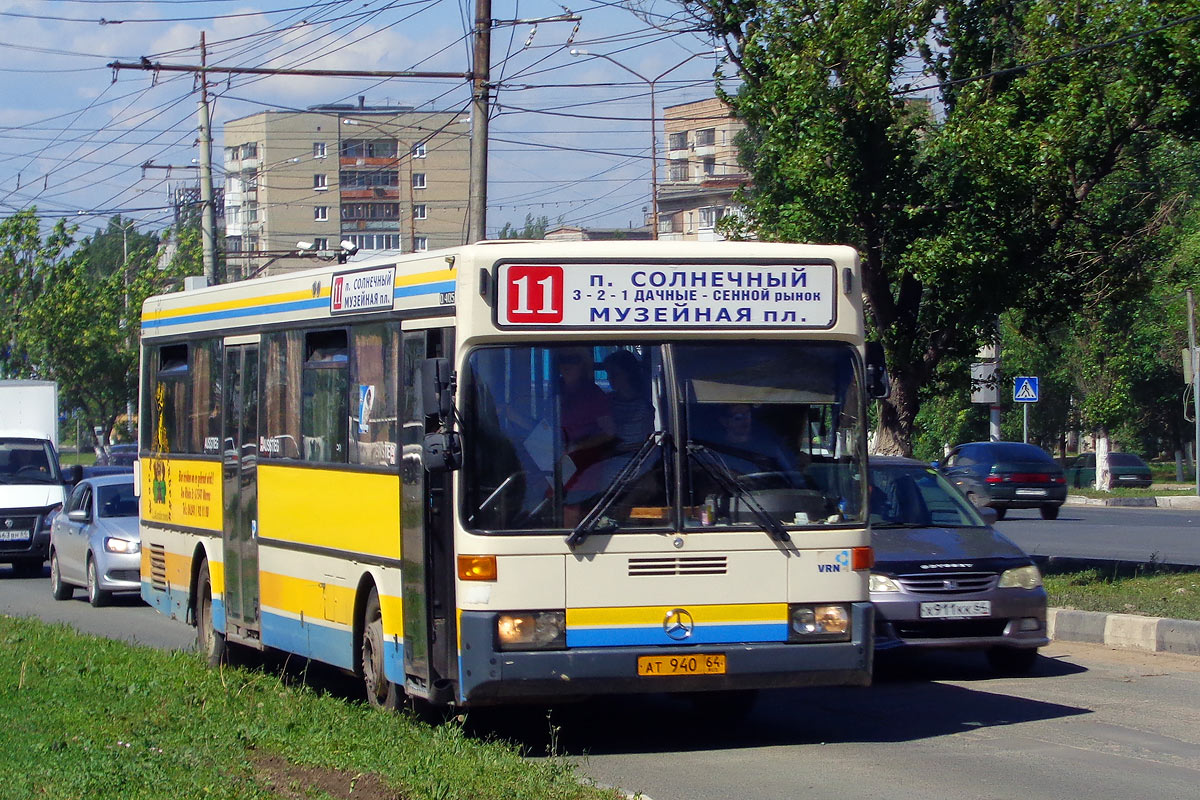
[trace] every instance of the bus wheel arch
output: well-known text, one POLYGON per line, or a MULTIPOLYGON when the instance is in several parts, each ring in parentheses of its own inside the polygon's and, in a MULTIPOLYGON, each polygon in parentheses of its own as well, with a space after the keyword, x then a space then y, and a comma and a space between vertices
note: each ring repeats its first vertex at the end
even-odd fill
POLYGON ((355 628, 355 672, 362 680, 368 703, 373 706, 395 711, 402 706, 404 698, 403 688, 387 678, 385 671, 386 640, 382 620, 382 606, 376 582, 365 576, 356 599, 355 628))

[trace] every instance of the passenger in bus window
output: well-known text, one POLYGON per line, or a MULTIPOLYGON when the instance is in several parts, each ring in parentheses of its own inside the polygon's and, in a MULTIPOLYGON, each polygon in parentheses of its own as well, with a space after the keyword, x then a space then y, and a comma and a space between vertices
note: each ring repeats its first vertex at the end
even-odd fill
POLYGON ((610 397, 616 437, 615 452, 620 453, 635 453, 654 430, 654 411, 650 400, 649 381, 637 356, 627 350, 617 350, 606 357, 602 363, 607 375, 612 392, 610 397))
POLYGON ((576 471, 581 471, 603 457, 605 449, 612 443, 616 432, 611 402, 608 395, 593 381, 594 364, 590 347, 564 349, 554 356, 560 379, 560 417, 565 453, 572 461, 576 471))

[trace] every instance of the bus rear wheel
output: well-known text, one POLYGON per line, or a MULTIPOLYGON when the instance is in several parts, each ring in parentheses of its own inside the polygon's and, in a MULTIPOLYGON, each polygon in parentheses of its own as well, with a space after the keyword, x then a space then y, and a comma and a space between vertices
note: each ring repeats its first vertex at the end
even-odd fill
POLYGON ((197 648, 209 666, 216 667, 223 663, 226 657, 226 639, 223 633, 215 630, 212 616, 213 596, 211 578, 208 564, 206 560, 201 564, 197 580, 197 591, 195 607, 195 616, 197 632, 197 648))
POLYGON ((368 701, 371 706, 395 711, 401 707, 402 699, 399 687, 387 678, 384 669, 385 639, 382 627, 381 607, 377 589, 372 588, 368 597, 364 613, 364 623, 362 641, 360 652, 360 668, 368 701))

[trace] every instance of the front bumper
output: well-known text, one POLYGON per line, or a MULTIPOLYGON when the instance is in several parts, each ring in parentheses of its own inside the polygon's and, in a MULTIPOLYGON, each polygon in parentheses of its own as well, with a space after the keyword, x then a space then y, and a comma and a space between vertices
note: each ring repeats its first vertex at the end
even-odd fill
POLYGON ((141 590, 140 572, 141 558, 140 553, 110 553, 102 550, 96 552, 95 557, 100 589, 110 592, 137 592, 141 590))
POLYGON ((31 561, 43 562, 49 557, 50 533, 49 528, 36 531, 28 542, 9 542, 0 547, 0 563, 10 563, 31 561))
POLYGON ((1046 623, 1047 596, 1044 590, 1002 589, 985 594, 949 597, 928 595, 920 596, 904 593, 876 600, 875 649, 881 651, 904 647, 925 648, 985 648, 996 646, 1035 648, 1049 644, 1046 623), (949 600, 961 601, 987 600, 991 602, 991 614, 987 617, 956 619, 923 619, 920 615, 920 603, 949 600), (1036 619, 1036 629, 1022 630, 1022 620, 1036 619))
POLYGON ((852 640, 847 642, 800 644, 778 643, 740 643, 661 647, 592 647, 553 651, 498 651, 495 647, 496 614, 488 612, 462 612, 459 702, 480 705, 514 702, 544 701, 610 694, 628 694, 685 691, 690 692, 834 685, 870 685, 873 662, 872 635, 874 612, 870 603, 853 603, 851 608, 852 640), (645 677, 637 675, 637 657, 648 655, 684 655, 703 653, 725 653, 727 667, 724 675, 645 677))

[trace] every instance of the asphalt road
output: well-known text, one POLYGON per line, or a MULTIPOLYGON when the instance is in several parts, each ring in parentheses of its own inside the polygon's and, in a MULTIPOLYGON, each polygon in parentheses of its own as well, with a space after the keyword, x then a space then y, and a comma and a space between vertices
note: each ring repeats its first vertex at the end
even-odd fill
POLYGON ((1058 520, 1041 520, 1038 510, 1011 510, 995 527, 1032 555, 1144 562, 1155 561, 1162 563, 1200 566, 1200 509, 1184 510, 1156 508, 1063 505, 1058 520))
MULTIPOLYGON (((596 782, 641 792, 652 800, 811 800, 971 798, 1195 799, 1200 781, 1200 658, 1116 651, 1093 645, 1057 643, 1045 649, 1033 677, 995 678, 978 654, 925 655, 881 661, 876 670, 876 685, 868 689, 813 689, 763 692, 742 721, 720 720, 681 699, 653 696, 607 699, 558 708, 471 712, 466 723, 471 734, 513 740, 535 758, 551 752, 567 757, 596 782)), ((19 579, 0 566, 0 612, 65 622, 88 632, 166 648, 191 648, 192 629, 164 618, 132 598, 118 599, 112 608, 92 609, 83 598, 57 603, 50 595, 47 578, 19 579)), ((359 687, 339 674, 322 671, 323 688, 353 699, 359 687)))

